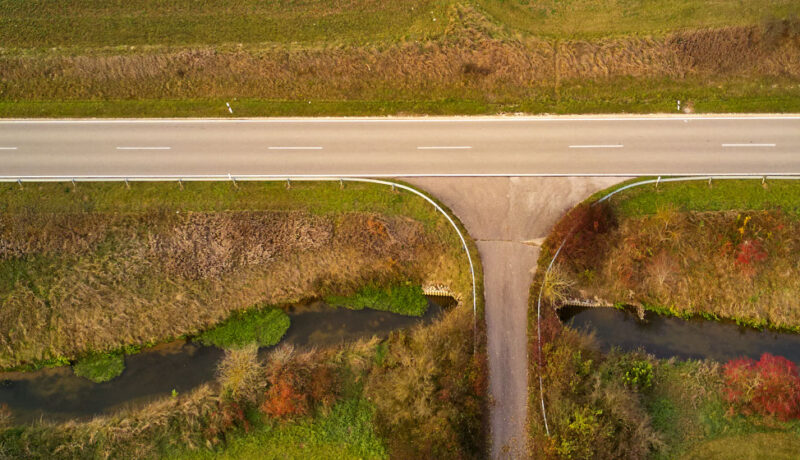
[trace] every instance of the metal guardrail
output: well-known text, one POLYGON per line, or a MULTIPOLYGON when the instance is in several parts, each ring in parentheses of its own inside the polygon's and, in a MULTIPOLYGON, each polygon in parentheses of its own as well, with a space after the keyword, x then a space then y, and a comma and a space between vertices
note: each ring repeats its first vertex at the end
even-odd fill
POLYGON ((435 201, 423 193, 406 185, 389 181, 375 179, 354 177, 318 176, 304 176, 242 175, 221 174, 217 175, 86 175, 64 176, 0 176, 0 182, 11 183, 18 183, 22 188, 24 183, 51 182, 66 182, 74 184, 78 182, 119 182, 127 184, 131 182, 176 182, 180 184, 184 182, 232 182, 259 181, 286 182, 289 186, 292 181, 303 182, 338 182, 342 184, 346 182, 371 183, 389 186, 393 189, 401 189, 412 193, 420 197, 429 203, 446 218, 459 237, 468 260, 471 278, 473 311, 473 334, 477 337, 477 305, 475 273, 472 256, 464 236, 452 217, 435 201))
MULTIPOLYGON (((614 190, 595 201, 592 205, 603 202, 620 192, 633 188, 645 185, 675 182, 698 181, 707 181, 711 184, 713 180, 756 180, 761 179, 763 184, 768 180, 800 180, 800 175, 700 175, 662 178, 661 175, 655 179, 645 180, 629 184, 614 190)), ((575 230, 575 226, 567 233, 550 262, 543 276, 537 300, 537 325, 538 375, 543 423, 548 437, 550 434, 547 419, 546 409, 544 400, 543 383, 541 373, 541 352, 542 348, 541 337, 541 302, 544 286, 544 280, 550 271, 565 244, 575 230)))

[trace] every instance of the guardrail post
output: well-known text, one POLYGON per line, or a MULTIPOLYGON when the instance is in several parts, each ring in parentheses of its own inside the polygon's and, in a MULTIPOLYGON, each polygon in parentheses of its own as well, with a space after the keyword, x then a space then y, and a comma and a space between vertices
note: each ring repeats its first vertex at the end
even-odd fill
POLYGON ((234 177, 229 173, 228 176, 234 186, 234 187, 238 189, 238 185, 234 177))
POLYGON ((287 190, 291 189, 291 180, 292 179, 288 178, 286 180, 286 188, 287 190))
POLYGON ((344 188, 344 184, 343 179, 340 178, 339 181, 340 189, 343 190, 344 188))
POLYGON ((20 190, 24 190, 22 183, 22 180, 18 178, 17 181, 18 185, 20 190))
POLYGON ((708 184, 709 188, 712 188, 712 177, 709 177, 708 184))
POLYGON ((180 190, 184 190, 184 188, 183 184, 182 179, 179 178, 178 181, 180 189, 180 190))
POLYGON ((130 190, 130 186, 128 178, 125 178, 125 183, 126 189, 130 190))
POLYGON ((655 187, 657 190, 661 179, 661 176, 658 176, 655 186, 655 187))
POLYGON ((762 176, 762 186, 764 189, 768 188, 768 186, 766 182, 766 176, 762 176))
POLYGON ((77 186, 76 185, 75 179, 73 177, 71 180, 72 187, 73 185, 73 190, 76 190, 77 186))

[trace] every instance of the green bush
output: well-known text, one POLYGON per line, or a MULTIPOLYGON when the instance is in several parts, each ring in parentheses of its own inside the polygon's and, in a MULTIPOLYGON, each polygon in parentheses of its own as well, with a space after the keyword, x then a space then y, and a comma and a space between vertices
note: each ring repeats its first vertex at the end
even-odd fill
POLYGON ((420 286, 408 283, 386 286, 369 285, 350 296, 329 296, 325 298, 325 302, 333 306, 343 307, 356 310, 367 308, 401 314, 409 316, 422 316, 427 310, 428 302, 420 286))
POLYGON ((627 368, 622 377, 624 383, 628 386, 641 390, 648 388, 652 385, 653 373, 653 367, 651 363, 645 360, 634 360, 628 363, 625 363, 627 368))
POLYGON ((73 370, 76 375, 86 378, 94 382, 99 383, 109 381, 122 374, 125 368, 124 355, 118 353, 94 353, 78 360, 73 365, 73 370))
POLYGON ((233 313, 229 318, 217 326, 202 333, 196 339, 204 345, 212 345, 222 348, 239 348, 255 342, 260 347, 276 345, 289 328, 290 320, 287 314, 281 310, 273 307, 251 309, 246 311, 233 313))

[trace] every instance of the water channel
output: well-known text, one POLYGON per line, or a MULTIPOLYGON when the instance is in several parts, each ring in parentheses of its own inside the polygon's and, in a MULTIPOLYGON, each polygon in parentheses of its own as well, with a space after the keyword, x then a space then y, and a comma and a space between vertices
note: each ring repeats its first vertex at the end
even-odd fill
MULTIPOLYGON (((126 367, 122 375, 108 382, 99 384, 75 375, 70 367, 44 369, 32 372, 12 372, 0 373, 0 404, 6 404, 11 411, 14 423, 28 423, 42 418, 54 421, 89 418, 95 415, 112 412, 127 406, 136 406, 170 394, 174 391, 182 393, 214 379, 217 365, 224 352, 217 348, 182 340, 156 346, 125 358, 126 367)), ((279 344, 289 344, 299 347, 323 347, 374 336, 385 337, 392 331, 431 322, 455 302, 451 298, 429 297, 427 312, 421 317, 411 317, 388 312, 365 309, 359 311, 331 307, 319 301, 288 307, 287 312, 291 321, 289 329, 279 344)), ((267 353, 270 349, 261 349, 260 353, 267 353)))
POLYGON ((731 321, 716 321, 699 318, 685 319, 659 315, 647 310, 642 321, 633 312, 612 308, 592 308, 572 306, 566 306, 559 309, 558 314, 562 322, 578 330, 593 332, 601 348, 607 351, 613 347, 626 351, 643 350, 659 358, 700 359, 711 359, 722 362, 741 357, 759 358, 764 352, 782 356, 800 365, 800 334, 740 326, 731 321))

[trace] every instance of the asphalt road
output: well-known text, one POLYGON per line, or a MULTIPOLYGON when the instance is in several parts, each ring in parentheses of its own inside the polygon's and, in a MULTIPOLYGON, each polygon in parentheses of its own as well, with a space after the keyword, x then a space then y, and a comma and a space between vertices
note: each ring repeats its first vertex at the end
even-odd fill
POLYGON ((717 174, 753 173, 758 174, 800 173, 800 116, 768 117, 728 117, 684 116, 676 117, 552 117, 366 119, 143 120, 14 121, 0 120, 0 176, 81 175, 178 175, 217 174, 405 176, 421 174, 441 175, 614 174, 622 175, 717 174))

